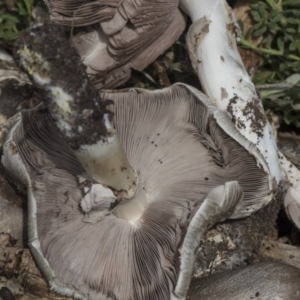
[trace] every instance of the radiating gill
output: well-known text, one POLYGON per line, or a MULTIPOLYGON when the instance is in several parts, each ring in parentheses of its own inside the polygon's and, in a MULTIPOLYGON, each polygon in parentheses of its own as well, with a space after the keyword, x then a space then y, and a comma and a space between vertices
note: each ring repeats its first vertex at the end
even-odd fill
POLYGON ((130 199, 123 199, 117 206, 114 210, 113 213, 116 217, 121 218, 126 220, 133 225, 138 221, 146 207, 149 201, 149 196, 145 189, 141 184, 137 188, 135 195, 130 199))

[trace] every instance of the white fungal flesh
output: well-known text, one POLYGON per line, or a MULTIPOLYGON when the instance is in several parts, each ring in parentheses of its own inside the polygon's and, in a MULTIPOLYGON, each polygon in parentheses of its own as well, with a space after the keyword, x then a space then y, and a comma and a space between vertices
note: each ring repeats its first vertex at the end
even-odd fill
POLYGON ((89 189, 80 203, 81 209, 85 212, 85 216, 83 220, 84 222, 93 223, 97 222, 103 218, 106 215, 111 212, 111 208, 117 199, 111 189, 107 188, 100 184, 93 184, 91 188, 89 189))
POLYGON ((104 124, 106 128, 111 134, 106 138, 101 140, 94 144, 81 146, 79 150, 74 152, 77 158, 87 172, 95 181, 118 190, 126 191, 125 198, 131 198, 135 193, 136 187, 137 175, 130 165, 122 147, 120 144, 119 139, 111 123, 107 114, 104 114, 104 124))
POLYGON ((21 58, 20 62, 27 72, 29 74, 33 77, 36 82, 42 86, 50 83, 50 79, 47 75, 46 76, 44 71, 46 70, 50 70, 50 66, 47 60, 46 60, 38 53, 31 50, 25 45, 23 48, 18 50, 18 54, 20 54, 20 58, 21 58), (42 72, 40 71, 43 70, 42 72))
POLYGON ((191 220, 186 234, 183 243, 181 251, 181 263, 179 276, 175 290, 175 294, 179 300, 184 300, 186 297, 192 277, 194 265, 196 258, 196 250, 198 249, 200 241, 204 233, 212 226, 216 223, 228 218, 238 204, 243 198, 243 193, 241 188, 236 181, 234 181, 225 183, 225 185, 215 187, 209 192, 191 220))
POLYGON ((84 296, 72 288, 66 286, 60 282, 55 278, 50 280, 49 279, 49 284, 51 291, 57 292, 59 294, 68 297, 72 297, 76 299, 83 300, 88 300, 88 298, 84 296))
POLYGON ((65 92, 63 89, 57 86, 52 86, 48 89, 50 89, 52 96, 53 101, 55 102, 60 109, 63 115, 64 116, 72 113, 71 110, 70 103, 74 102, 73 101, 73 97, 65 92))
POLYGON ((134 195, 137 177, 137 175, 131 167, 123 150, 119 142, 118 135, 114 134, 104 139, 99 141, 95 144, 81 146, 79 150, 74 152, 77 158, 87 172, 95 181, 118 190, 125 190, 127 193, 126 198, 130 198, 134 195))
POLYGON ((112 191, 109 189, 100 184, 94 184, 84 197, 81 202, 81 207, 84 212, 88 212, 92 210, 93 209, 99 209, 101 210, 109 208, 112 203, 116 200, 116 198, 112 191))
MULTIPOLYGON (((57 120, 56 123, 57 127, 68 136, 71 137, 73 136, 72 131, 71 122, 72 124, 72 119, 70 119, 76 115, 75 111, 71 111, 71 107, 70 105, 73 101, 73 97, 65 92, 61 87, 56 86, 52 86, 50 85, 48 89, 50 90, 52 98, 57 108, 56 113, 52 116, 57 120)), ((45 84, 47 83, 46 81, 45 84)))
POLYGON ((113 214, 119 218, 121 218, 127 220, 130 224, 135 225, 140 218, 143 212, 147 206, 149 200, 149 196, 145 190, 139 186, 133 198, 129 200, 123 201, 117 206, 113 212, 113 214))
POLYGON ((228 112, 235 120, 236 126, 242 134, 254 144, 256 145, 265 158, 271 173, 275 178, 278 183, 281 179, 281 175, 277 155, 277 148, 271 126, 266 119, 262 105, 254 86, 244 66, 238 51, 236 43, 236 32, 237 26, 233 12, 227 4, 225 0, 181 0, 181 7, 191 18, 194 24, 190 30, 188 38, 188 45, 191 58, 193 65, 197 72, 202 86, 205 92, 217 107, 228 112))

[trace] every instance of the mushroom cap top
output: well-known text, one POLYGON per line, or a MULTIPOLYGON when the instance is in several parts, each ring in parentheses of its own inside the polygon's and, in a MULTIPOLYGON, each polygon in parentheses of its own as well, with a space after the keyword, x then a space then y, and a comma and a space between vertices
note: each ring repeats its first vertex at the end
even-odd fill
POLYGON ((214 275, 201 279, 194 279, 187 299, 194 300, 205 299, 209 295, 209 300, 217 300, 221 299, 226 300, 255 299, 263 299, 267 300, 276 299, 297 299, 300 292, 299 280, 300 276, 300 269, 290 265, 284 264, 280 262, 262 262, 232 271, 214 275))
POLYGON ((130 78, 131 69, 135 69, 140 71, 144 69, 160 55, 173 45, 178 39, 185 27, 185 17, 178 8, 179 0, 164 1, 158 0, 153 1, 143 0, 136 1, 128 0, 96 1, 48 0, 47 3, 53 22, 61 25, 78 26, 82 26, 94 24, 95 26, 84 29, 73 37, 73 41, 84 62, 88 67, 87 72, 92 75, 93 83, 99 88, 113 88, 122 84, 130 78))
POLYGON ((231 122, 226 114, 221 118, 218 111, 203 94, 187 86, 177 85, 167 89, 151 92, 142 90, 110 91, 102 92, 101 96, 115 101, 111 108, 115 114, 114 124, 130 163, 139 174, 137 198, 146 194, 146 203, 141 214, 137 220, 131 221, 130 200, 121 202, 113 212, 94 224, 84 222, 84 214, 79 205, 84 193, 84 187, 79 178, 84 170, 59 134, 47 110, 41 106, 34 110, 23 112, 21 121, 15 125, 5 146, 5 162, 10 160, 7 154, 18 156, 24 166, 27 180, 29 208, 29 237, 35 246, 33 251, 41 253, 43 258, 39 265, 50 265, 50 270, 46 276, 53 288, 68 295, 67 289, 75 290, 80 295, 89 299, 152 300, 167 300, 174 289, 179 272, 179 248, 193 207, 198 207, 204 195, 212 188, 230 180, 238 180, 244 192, 244 200, 237 208, 234 216, 244 216, 259 208, 271 199, 269 181, 269 177, 255 157, 248 152, 257 149, 240 136, 234 126, 230 127, 231 122), (14 146, 16 151, 10 150, 14 146))

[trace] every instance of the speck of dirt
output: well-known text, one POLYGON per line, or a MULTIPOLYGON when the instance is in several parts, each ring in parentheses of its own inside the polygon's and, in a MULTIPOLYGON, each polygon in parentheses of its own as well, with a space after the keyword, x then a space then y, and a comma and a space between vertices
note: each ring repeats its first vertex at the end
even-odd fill
POLYGON ((234 97, 232 97, 229 101, 229 103, 227 107, 227 110, 230 115, 232 119, 232 121, 238 128, 242 128, 238 126, 242 126, 244 124, 238 124, 237 125, 238 121, 235 115, 234 105, 236 104, 238 100, 238 97, 235 93, 234 97))
POLYGON ((267 120, 266 115, 265 115, 261 106, 260 100, 257 98, 253 98, 251 102, 247 103, 247 104, 243 110, 243 114, 246 118, 246 119, 251 121, 251 125, 250 125, 252 132, 256 133, 258 137, 263 137, 263 132, 265 124, 266 126, 267 120))
POLYGON ((10 142, 9 145, 9 147, 13 155, 17 154, 18 152, 17 148, 14 142, 10 142))
POLYGON ((225 88, 221 87, 221 100, 223 100, 227 98, 228 96, 227 90, 225 88))
POLYGON ((204 33, 208 33, 209 31, 209 24, 205 24, 205 26, 203 26, 202 31, 204 33))
MULTIPOLYGON (((257 98, 253 98, 251 102, 248 102, 242 112, 243 115, 247 121, 250 121, 250 127, 252 132, 256 133, 259 138, 263 137, 263 132, 265 124, 266 126, 267 119, 265 115, 261 106, 260 100, 257 98)), ((234 97, 230 99, 227 108, 228 113, 231 115, 233 123, 238 127, 236 128, 245 128, 246 126, 244 123, 244 121, 236 117, 236 110, 234 107, 236 103, 237 105, 238 100, 238 96, 234 94, 234 97)))
POLYGON ((227 26, 227 30, 231 32, 233 34, 235 34, 237 31, 237 27, 233 21, 232 23, 228 23, 227 26))
POLYGON ((209 24, 205 24, 202 29, 200 33, 195 33, 194 35, 195 45, 198 45, 199 43, 199 39, 202 37, 203 33, 206 34, 209 32, 209 24))

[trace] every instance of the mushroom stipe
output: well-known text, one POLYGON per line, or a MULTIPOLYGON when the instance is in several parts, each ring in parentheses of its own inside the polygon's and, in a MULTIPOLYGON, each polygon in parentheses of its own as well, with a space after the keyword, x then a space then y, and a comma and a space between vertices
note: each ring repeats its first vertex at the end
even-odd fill
POLYGON ((139 175, 139 181, 134 198, 120 202, 113 211, 93 224, 84 222, 86 214, 79 205, 86 192, 79 178, 85 170, 59 133, 47 109, 42 104, 33 110, 23 111, 12 127, 5 144, 2 162, 10 173, 22 184, 27 186, 29 211, 28 220, 28 231, 30 247, 40 268, 54 290, 62 294, 84 299, 153 300, 184 299, 189 283, 193 260, 184 252, 180 258, 179 248, 195 250, 203 233, 215 223, 230 217, 243 217, 260 208, 272 199, 272 184, 262 158, 259 166, 260 157, 248 153, 256 153, 256 148, 238 133, 227 115, 214 107, 206 96, 191 87, 179 84, 163 90, 150 92, 143 90, 105 91, 101 93, 102 98, 114 100, 114 104, 109 107, 115 114, 114 125, 129 162, 139 175), (181 276, 189 278, 183 287, 178 280, 181 276), (231 192, 225 197, 224 190, 231 192), (235 187, 227 190, 226 186, 235 187), (175 288, 179 295, 174 295, 175 288))

